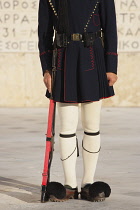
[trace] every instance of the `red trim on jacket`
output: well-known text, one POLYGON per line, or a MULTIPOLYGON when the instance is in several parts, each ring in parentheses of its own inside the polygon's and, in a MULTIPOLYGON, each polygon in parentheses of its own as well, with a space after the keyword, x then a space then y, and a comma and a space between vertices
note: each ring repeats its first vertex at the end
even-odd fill
POLYGON ((44 52, 40 53, 40 56, 43 56, 41 55, 46 54, 46 52, 45 50, 44 52))
POLYGON ((52 50, 48 50, 43 52, 42 53, 41 51, 40 56, 47 53, 48 51, 49 53, 53 51, 52 50))
MULTIPOLYGON (((91 101, 91 100, 84 100, 85 101, 77 102, 73 104, 81 103, 87 101, 87 102, 96 102, 102 99, 105 99, 105 98, 110 98, 110 97, 113 97, 114 95, 113 96, 109 96, 109 97, 102 97, 102 98, 100 98, 99 100, 96 101, 91 101)), ((56 101, 54 100, 56 102, 59 102, 59 103, 65 103, 65 102, 73 102, 73 101, 64 101, 64 102, 59 102, 59 101, 56 101)), ((75 101, 74 101, 75 102, 75 101)))
POLYGON ((91 62, 91 68, 84 71, 86 71, 93 70, 94 68, 94 58, 93 47, 91 45, 89 48, 91 62))
POLYGON ((117 57, 118 54, 114 52, 106 52, 107 55, 116 55, 117 57))
POLYGON ((90 46, 90 55, 92 67, 93 70, 94 68, 94 59, 93 48, 94 47, 90 46))
POLYGON ((58 70, 62 70, 61 67, 61 63, 62 49, 60 47, 58 50, 58 54, 57 67, 58 70))
POLYGON ((95 26, 99 26, 100 25, 100 21, 99 14, 93 14, 92 19, 93 17, 93 22, 95 26), (94 18, 96 15, 98 18, 98 22, 97 24, 94 18))

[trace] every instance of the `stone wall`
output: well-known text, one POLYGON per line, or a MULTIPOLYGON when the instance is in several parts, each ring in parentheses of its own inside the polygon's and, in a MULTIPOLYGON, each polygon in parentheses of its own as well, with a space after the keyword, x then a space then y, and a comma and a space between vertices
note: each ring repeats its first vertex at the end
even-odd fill
MULTIPOLYGON (((44 85, 37 46, 37 22, 38 0, 0 0, 0 76, 0 86, 1 94, 0 107, 47 107, 49 101, 45 96, 46 89, 44 85)), ((104 99, 104 106, 140 106, 140 70, 139 72, 140 64, 140 22, 140 2, 137 0, 116 0, 117 21, 118 29, 118 52, 119 56, 118 71, 118 80, 114 87, 116 95, 109 99, 104 99)))

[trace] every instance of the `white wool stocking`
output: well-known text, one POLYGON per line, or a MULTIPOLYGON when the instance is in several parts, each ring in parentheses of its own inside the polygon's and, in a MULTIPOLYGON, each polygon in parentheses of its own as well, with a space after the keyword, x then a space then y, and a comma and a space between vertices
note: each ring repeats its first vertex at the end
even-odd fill
POLYGON ((60 138, 59 144, 60 142, 61 153, 61 157, 63 168, 65 179, 65 185, 69 185, 73 188, 77 187, 76 172, 76 167, 77 151, 76 140, 76 136, 74 137, 66 138, 62 137, 58 137, 60 138))
MULTIPOLYGON (((62 162, 65 179, 65 185, 69 185, 73 188, 77 187, 76 172, 76 168, 77 150, 77 146, 76 135, 72 137, 63 137, 59 136, 59 141, 61 158, 62 162)), ((60 130, 60 134, 65 134, 65 135, 77 133, 76 132, 78 121, 78 104, 64 103, 57 103, 58 112, 60 119, 60 123, 61 127, 60 130)))
POLYGON ((100 136, 99 132, 100 118, 100 113, 102 101, 97 101, 99 102, 94 102, 83 104, 81 104, 81 116, 83 128, 85 132, 83 138, 83 145, 82 152, 83 160, 84 172, 82 181, 81 185, 82 187, 88 183, 93 183, 94 181, 94 176, 98 159, 100 147, 100 136))

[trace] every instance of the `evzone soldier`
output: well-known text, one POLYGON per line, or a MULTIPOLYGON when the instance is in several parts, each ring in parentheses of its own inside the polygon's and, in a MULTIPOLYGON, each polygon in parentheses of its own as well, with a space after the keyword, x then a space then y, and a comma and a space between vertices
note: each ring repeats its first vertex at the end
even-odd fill
MULTIPOLYGON (((115 95, 113 86, 117 79, 117 63, 118 58, 117 49, 117 35, 116 16, 114 0, 44 0, 40 0, 38 17, 39 22, 38 29, 40 58, 44 80, 44 82, 47 88, 45 96, 49 98, 52 93, 54 102, 56 102, 61 124, 59 138, 61 158, 63 166, 65 181, 64 186, 66 190, 66 199, 73 198, 78 199, 78 191, 76 175, 76 161, 78 154, 78 144, 76 135, 76 131, 78 123, 78 106, 80 102, 81 107, 81 117, 83 129, 82 150, 84 172, 81 182, 81 199, 92 201, 102 201, 111 194, 111 188, 107 183, 99 181, 95 182, 94 178, 99 152, 101 148, 100 137, 100 115, 102 103, 102 99, 108 98, 115 95), (56 67, 56 75, 52 90, 51 78, 52 70, 52 60, 54 46, 57 50, 56 67)), ((52 201, 59 201, 54 195, 52 201)))

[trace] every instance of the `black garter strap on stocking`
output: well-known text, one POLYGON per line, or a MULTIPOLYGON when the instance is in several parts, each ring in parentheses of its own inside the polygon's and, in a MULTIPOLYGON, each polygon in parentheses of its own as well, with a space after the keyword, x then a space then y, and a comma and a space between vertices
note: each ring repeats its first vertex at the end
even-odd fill
MULTIPOLYGON (((86 135, 95 136, 100 134, 100 131, 96 132, 97 133, 92 133, 84 131, 84 132, 86 135)), ((101 145, 98 151, 96 152, 92 152, 85 149, 83 145, 83 139, 82 142, 82 148, 86 151, 90 153, 98 153, 100 151, 101 147, 101 145)))
POLYGON ((88 135, 95 136, 100 134, 100 131, 93 133, 84 131, 85 134, 88 135))
POLYGON ((61 132, 59 136, 65 138, 73 137, 77 134, 73 133, 75 134, 61 134, 61 132))
POLYGON ((78 142, 78 138, 76 137, 77 150, 77 158, 79 155, 79 151, 78 142))
MULTIPOLYGON (((71 156, 70 154, 67 158, 63 159, 62 160, 60 157, 61 161, 67 160, 70 156, 71 157, 74 152, 75 152, 75 151, 77 147, 77 158, 79 156, 79 152, 78 141, 77 136, 76 139, 76 146, 74 150, 71 154, 71 156)), ((60 132, 59 136, 64 138, 68 138, 76 136, 76 134, 77 133, 69 134, 61 134, 60 132)))

